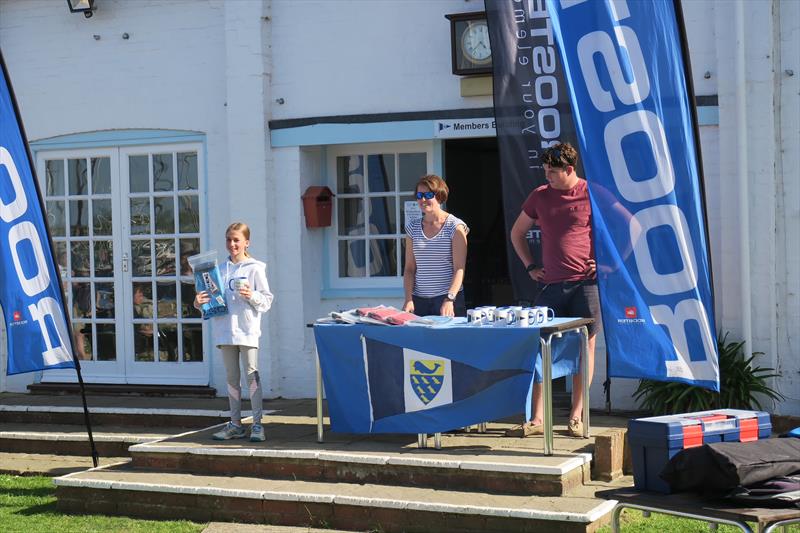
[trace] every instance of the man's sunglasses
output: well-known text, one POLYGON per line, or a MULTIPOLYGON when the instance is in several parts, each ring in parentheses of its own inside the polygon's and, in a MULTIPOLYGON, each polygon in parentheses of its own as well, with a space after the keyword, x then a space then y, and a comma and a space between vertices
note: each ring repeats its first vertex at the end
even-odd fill
POLYGON ((416 191, 416 199, 419 200, 423 199, 430 200, 434 198, 435 197, 435 193, 431 191, 422 192, 418 191, 417 193, 416 191))

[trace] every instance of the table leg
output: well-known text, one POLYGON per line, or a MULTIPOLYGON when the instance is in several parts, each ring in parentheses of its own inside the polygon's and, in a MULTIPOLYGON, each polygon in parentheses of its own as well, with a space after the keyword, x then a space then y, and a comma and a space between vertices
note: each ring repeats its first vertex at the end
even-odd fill
POLYGON ((777 530, 776 528, 781 527, 784 533, 788 533, 789 531, 788 525, 793 524, 800 523, 800 518, 793 518, 775 522, 767 525, 763 531, 766 533, 771 533, 777 530))
POLYGON ((581 345, 582 374, 583 388, 583 438, 589 438, 590 432, 590 398, 589 389, 590 385, 589 378, 589 342, 588 327, 580 327, 581 345))
POLYGON ((317 442, 322 444, 323 440, 323 386, 321 369, 318 352, 315 345, 316 373, 316 399, 317 421, 317 442))
POLYGON ((544 455, 553 455, 553 423, 552 400, 552 356, 551 347, 552 337, 556 334, 551 334, 544 338, 540 338, 541 351, 542 355, 542 382, 544 442, 544 455))
POLYGON ((719 518, 714 518, 701 515, 665 509, 630 503, 618 503, 612 512, 611 525, 612 533, 619 533, 619 518, 622 510, 626 508, 635 509, 669 515, 698 520, 714 524, 724 524, 738 527, 743 533, 754 533, 747 523, 738 521, 719 518))

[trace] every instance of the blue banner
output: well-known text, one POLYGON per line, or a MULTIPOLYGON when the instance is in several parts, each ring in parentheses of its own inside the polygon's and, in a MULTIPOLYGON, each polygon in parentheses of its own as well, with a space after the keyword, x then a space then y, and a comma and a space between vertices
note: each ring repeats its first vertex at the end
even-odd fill
POLYGON ((548 7, 565 69, 586 176, 590 189, 596 257, 606 343, 609 354, 609 376, 686 382, 719 391, 719 371, 699 153, 690 90, 682 49, 680 15, 672 1, 656 0, 548 0, 548 7))
POLYGON ((55 266, 39 193, 20 120, 13 97, 4 63, 0 54, 1 76, 0 81, 0 304, 3 310, 8 346, 8 358, 7 371, 8 375, 54 368, 74 368, 69 332, 65 317, 58 270, 55 266))
MULTIPOLYGON (((317 325, 314 329, 333 431, 349 433, 435 433, 525 413, 530 420, 530 397, 534 375, 540 375, 541 366, 539 332, 538 328, 501 328, 462 326, 428 328, 407 326, 397 327, 356 325, 317 325)), ((553 377, 576 373, 579 353, 578 337, 567 335, 559 342, 554 342, 553 377)))

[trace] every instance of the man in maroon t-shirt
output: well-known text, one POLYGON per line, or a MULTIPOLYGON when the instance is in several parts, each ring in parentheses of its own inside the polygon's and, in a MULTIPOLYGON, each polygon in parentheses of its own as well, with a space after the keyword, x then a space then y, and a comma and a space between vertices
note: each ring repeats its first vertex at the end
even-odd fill
MULTIPOLYGON (((527 198, 511 231, 510 237, 515 250, 530 276, 544 285, 535 301, 535 306, 546 306, 552 308, 557 316, 594 318, 595 322, 589 327, 588 384, 592 381, 596 335, 601 325, 600 311, 592 237, 591 212, 587 182, 576 175, 577 150, 568 143, 556 145, 544 151, 541 157, 548 183, 534 190, 527 198), (542 242, 542 265, 535 265, 525 235, 535 225, 540 226, 542 242)), ((543 408, 541 383, 534 384, 534 418, 508 431, 505 435, 522 437, 543 433, 543 408)), ((582 409, 584 396, 581 374, 573 376, 572 405, 568 426, 571 436, 583 436, 582 409)))

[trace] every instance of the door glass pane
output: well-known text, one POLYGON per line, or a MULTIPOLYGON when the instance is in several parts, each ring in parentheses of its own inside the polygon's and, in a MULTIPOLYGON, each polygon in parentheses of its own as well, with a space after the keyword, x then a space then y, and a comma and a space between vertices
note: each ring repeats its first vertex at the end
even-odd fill
POLYGON ((181 316, 184 318, 201 318, 201 312, 195 308, 193 304, 196 293, 194 282, 181 282, 181 316))
POLYGON ((177 317, 176 286, 175 282, 157 282, 157 300, 158 318, 172 318, 177 317))
POLYGON ((96 324, 97 346, 97 361, 112 361, 116 360, 116 325, 112 323, 112 324, 96 324))
POLYGON ((129 184, 131 193, 145 192, 149 192, 149 181, 148 160, 148 156, 144 155, 138 156, 129 156, 129 184))
POLYGON ((170 234, 175 232, 173 197, 158 197, 153 200, 154 202, 155 234, 170 234))
POLYGON ((366 272, 366 261, 365 240, 347 240, 339 242, 339 277, 364 277, 366 272))
POLYGON ((154 348, 153 327, 153 323, 133 323, 134 352, 134 358, 136 362, 145 361, 153 361, 154 348))
POLYGON ((58 268, 63 281, 67 276, 68 271, 67 268, 67 243, 63 241, 55 241, 53 245, 58 268))
POLYGON ((358 155, 354 156, 343 156, 337 157, 337 193, 360 193, 364 192, 364 179, 363 156, 358 155))
POLYGON ((397 230, 396 223, 396 218, 395 197, 374 197, 370 199, 370 234, 395 234, 397 230))
POLYGON ((378 192, 386 192, 395 190, 395 158, 393 154, 381 154, 377 155, 368 155, 368 176, 369 192, 373 193, 378 192))
POLYGON ((156 275, 160 276, 175 275, 176 271, 176 266, 175 243, 174 239, 155 239, 155 247, 156 275))
POLYGON ((91 160, 92 168, 92 190, 93 194, 111 194, 111 188, 110 163, 110 158, 106 157, 94 158, 91 160))
POLYGON ((114 283, 96 283, 95 288, 96 316, 99 318, 114 318, 114 283))
POLYGON ((70 233, 71 236, 85 236, 89 235, 89 229, 88 225, 89 215, 88 210, 89 208, 87 200, 70 200, 69 205, 70 233))
POLYGON ((177 324, 158 324, 158 339, 159 361, 174 362, 178 361, 178 339, 177 324))
POLYGON ((45 194, 48 196, 64 196, 64 161, 59 159, 60 160, 50 160, 46 161, 46 183, 45 194))
POLYGON ((427 155, 424 153, 405 153, 399 155, 399 190, 404 191, 414 191, 416 184, 420 178, 427 174, 427 155))
POLYGON ((152 156, 153 166, 153 191, 170 191, 174 189, 173 182, 172 153, 168 153, 166 154, 155 154, 152 156))
POLYGON ((80 322, 75 322, 73 326, 73 334, 77 358, 81 360, 92 360, 93 349, 92 334, 92 326, 90 323, 80 322))
POLYGON ((183 360, 187 362, 200 362, 203 360, 202 341, 202 324, 182 324, 183 340, 183 360))
POLYGON ((177 153, 178 177, 178 190, 198 190, 198 178, 197 155, 194 151, 187 153, 177 153))
POLYGON ((65 205, 63 201, 46 201, 46 208, 48 225, 53 236, 66 236, 66 230, 64 206, 65 205))
POLYGON ((101 200, 92 200, 93 231, 95 236, 101 235, 106 236, 110 236, 112 233, 112 213, 111 200, 107 199, 101 200))
POLYGON ((131 252, 132 270, 133 276, 149 276, 151 273, 152 258, 151 260, 151 242, 148 238, 147 240, 135 240, 131 242, 131 252))
POLYGON ((364 228, 363 199, 338 199, 338 206, 339 235, 343 236, 356 235, 364 235, 364 228))
POLYGON ((180 239, 180 272, 182 276, 192 276, 192 271, 187 258, 200 252, 200 243, 199 239, 193 238, 188 239, 180 239))
POLYGON ((113 253, 113 241, 109 240, 98 240, 94 242, 94 275, 98 277, 113 277, 114 272, 113 253))
POLYGON ((150 282, 133 282, 133 316, 137 319, 149 319, 153 318, 152 291, 152 287, 150 282))
POLYGON ((72 282, 72 315, 73 319, 88 318, 92 317, 93 305, 92 307, 91 285, 89 282, 72 282))
POLYGON ((70 195, 84 195, 88 194, 88 187, 87 164, 86 159, 68 159, 68 170, 69 192, 70 195))
POLYGON ((87 241, 82 241, 78 242, 73 242, 71 246, 71 263, 72 275, 76 277, 88 277, 90 273, 89 244, 87 241))
POLYGON ((150 225, 150 198, 132 198, 130 201, 130 219, 131 234, 149 234, 151 230, 150 225))
POLYGON ((375 277, 382 276, 397 276, 397 261, 396 257, 397 249, 397 243, 396 239, 379 239, 370 241, 370 275, 375 277))
POLYGON ((179 231, 182 233, 195 233, 199 232, 199 201, 198 196, 194 195, 182 196, 178 197, 179 213, 179 231))

